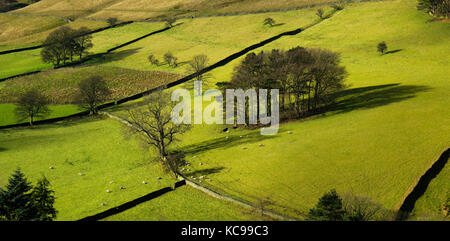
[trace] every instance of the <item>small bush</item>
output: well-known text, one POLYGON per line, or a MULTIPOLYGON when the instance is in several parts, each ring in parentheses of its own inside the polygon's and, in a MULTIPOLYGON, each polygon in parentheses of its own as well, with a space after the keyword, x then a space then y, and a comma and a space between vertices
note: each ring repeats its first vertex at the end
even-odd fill
POLYGON ((377 51, 381 53, 381 55, 383 55, 387 49, 388 48, 386 43, 383 41, 384 42, 380 42, 377 46, 377 51))
POLYGON ((107 19, 107 23, 111 26, 116 25, 118 21, 118 19, 113 17, 111 17, 107 19))
POLYGON ((156 58, 153 54, 150 54, 148 57, 149 62, 154 65, 159 65, 159 60, 157 59, 156 58))
POLYGON ((319 8, 316 13, 316 14, 320 19, 324 19, 324 12, 322 8, 319 8))

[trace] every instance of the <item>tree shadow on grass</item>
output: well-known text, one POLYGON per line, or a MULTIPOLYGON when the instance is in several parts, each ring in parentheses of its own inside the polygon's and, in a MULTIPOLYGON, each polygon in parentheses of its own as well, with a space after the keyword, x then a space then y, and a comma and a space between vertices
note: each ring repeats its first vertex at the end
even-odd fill
POLYGON ((139 52, 140 49, 143 49, 140 47, 138 48, 129 49, 118 51, 116 51, 108 53, 101 53, 90 56, 88 61, 86 61, 86 64, 101 64, 119 61, 126 58, 139 52))
POLYGON ((226 168, 224 167, 213 167, 215 168, 211 168, 196 170, 191 172, 187 172, 183 173, 184 175, 189 176, 204 176, 216 173, 218 173, 224 169, 226 168))
POLYGON ((241 137, 238 135, 231 135, 227 133, 222 134, 225 136, 218 138, 214 139, 205 141, 195 144, 183 147, 182 150, 185 154, 197 154, 205 152, 209 150, 220 148, 227 148, 240 145, 244 147, 248 145, 259 141, 276 138, 278 135, 261 135, 259 131, 255 131, 241 137), (225 137, 228 136, 228 138, 225 137))
POLYGON ((357 88, 342 91, 338 95, 338 101, 328 109, 337 113, 345 113, 353 110, 360 109, 376 108, 377 107, 401 101, 415 97, 417 93, 427 91, 431 89, 430 87, 417 85, 401 85, 397 83, 395 84, 391 84, 357 88))
POLYGON ((279 23, 272 25, 272 27, 276 27, 285 25, 285 23, 279 23))
POLYGON ((0 148, 0 152, 6 151, 8 149, 1 147, 0 148))
POLYGON ((404 50, 402 49, 396 49, 394 50, 386 51, 384 54, 384 55, 389 54, 393 54, 404 50))

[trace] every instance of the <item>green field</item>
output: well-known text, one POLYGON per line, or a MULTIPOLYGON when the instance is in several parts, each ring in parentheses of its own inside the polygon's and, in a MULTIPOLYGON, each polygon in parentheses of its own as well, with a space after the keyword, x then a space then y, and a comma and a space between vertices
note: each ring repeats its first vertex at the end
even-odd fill
POLYGON ((35 50, 30 50, 16 53, 12 53, 3 55, 0 55, 0 60, 2 64, 0 66, 0 78, 4 78, 13 76, 29 72, 48 69, 52 68, 52 65, 50 64, 43 63, 40 56, 40 48, 35 50))
POLYGON ((416 202, 411 216, 413 220, 420 220, 424 221, 431 220, 436 220, 449 221, 449 217, 445 218, 443 217, 442 206, 443 202, 447 199, 450 194, 450 165, 447 163, 443 170, 439 174, 436 178, 432 180, 423 196, 416 202))
POLYGON ((165 27, 163 23, 149 23, 135 22, 127 25, 113 28, 103 31, 94 34, 92 42, 94 46, 89 52, 98 53, 106 52, 107 50, 150 33, 161 29, 165 27))
POLYGON ((149 164, 150 156, 132 139, 124 140, 119 122, 112 120, 92 120, 88 118, 82 121, 68 122, 44 126, 34 129, 1 130, 0 141, 1 145, 0 160, 0 186, 4 186, 9 175, 18 167, 33 181, 45 175, 51 183, 56 195, 56 208, 59 212, 58 220, 72 220, 95 214, 112 207, 126 202, 163 187, 170 186, 175 180, 163 175, 157 163, 149 164), (161 180, 156 180, 158 176, 165 177, 161 180), (100 206, 103 201, 107 206, 100 206), (127 189, 120 190, 121 185, 127 189), (111 190, 111 193, 106 193, 107 189, 111 190), (55 169, 48 169, 51 165, 55 169), (141 184, 145 180, 148 184, 141 184), (85 175, 80 177, 79 172, 85 175))
MULTIPOLYGON (((137 143, 134 138, 124 139, 120 122, 112 120, 88 119, 80 121, 66 122, 50 125, 41 126, 35 129, 25 129, 4 130, 0 131, 0 186, 4 186, 9 175, 18 167, 34 182, 43 175, 47 177, 56 193, 56 208, 59 212, 57 220, 74 220, 89 216, 129 201, 161 188, 171 186, 176 180, 161 172, 159 164, 149 161, 154 158, 137 143), (156 177, 163 177, 159 181, 156 177), (107 194, 106 190, 112 191, 107 194), (147 185, 141 182, 146 181, 147 185), (100 205, 105 202, 105 206, 100 205)), ((133 209, 116 216, 111 217, 112 220, 120 220, 124 218, 131 220, 147 219, 158 220, 189 220, 195 215, 195 220, 256 220, 256 215, 245 209, 208 197, 200 192, 183 186, 180 190, 166 194, 160 198, 141 205, 138 209, 133 209), (144 208, 151 204, 153 209, 144 208), (158 215, 154 215, 156 206, 158 215), (212 214, 209 209, 216 210, 212 214), (133 215, 138 211, 139 215, 133 215)))
POLYGON ((269 220, 266 216, 262 217, 252 210, 224 201, 206 195, 200 191, 188 186, 177 189, 164 195, 121 213, 104 219, 104 221, 215 221, 219 220, 224 221, 237 221, 260 220, 269 220))
MULTIPOLYGON (((14 109, 16 108, 15 104, 0 104, 0 126, 11 125, 19 123, 14 113, 14 109)), ((45 119, 61 117, 71 115, 82 111, 75 105, 50 105, 49 108, 51 112, 45 119)), ((23 122, 27 123, 28 121, 29 120, 25 120, 21 122, 23 122)), ((41 120, 38 117, 37 120, 41 120)))
MULTIPOLYGON (((199 169, 208 168, 221 170, 210 175, 213 187, 252 202, 262 197, 271 197, 275 202, 274 209, 300 218, 327 189, 335 188, 341 193, 349 191, 368 196, 390 209, 397 208, 407 192, 435 159, 449 144, 450 137, 448 123, 450 112, 448 108, 450 87, 448 81, 449 47, 446 43, 450 36, 448 24, 441 22, 427 22, 428 17, 416 10, 414 0, 356 4, 348 7, 331 18, 299 35, 280 39, 263 49, 281 48, 285 49, 297 46, 328 48, 342 53, 343 62, 350 74, 348 81, 353 89, 344 93, 338 109, 311 120, 287 123, 281 126, 280 134, 267 138, 260 137, 257 131, 240 131, 231 134, 228 142, 218 128, 194 128, 183 143, 184 149, 192 153, 190 160, 199 169), (380 41, 386 41, 394 52, 381 57, 376 51, 376 44, 380 41), (388 15, 392 16, 384 22, 379 20, 388 15), (370 29, 369 34, 360 29, 370 29), (200 161, 205 164, 199 168, 200 161), (287 131, 294 132, 290 136, 287 131), (385 25, 391 26, 386 30, 385 25)), ((222 68, 216 69, 213 73, 225 82, 236 62, 222 68)))
MULTIPOLYGON (((116 61, 110 62, 105 64, 114 66, 134 69, 153 70, 152 69, 187 74, 187 63, 196 55, 204 54, 208 56, 210 65, 226 57, 247 47, 284 32, 289 31, 308 26, 318 21, 318 17, 315 15, 317 8, 310 8, 295 11, 257 14, 237 16, 184 19, 177 22, 179 25, 161 34, 155 35, 132 44, 113 52, 112 54, 126 52, 132 53, 116 61), (178 59, 179 67, 173 68, 164 63, 163 55, 170 51, 178 59), (149 54, 153 54, 163 65, 158 66, 150 64, 148 60, 149 54), (263 25, 263 20, 268 17, 273 18, 278 25, 271 27, 263 25)), ((328 6, 325 10, 329 13, 331 11, 328 6)))
MULTIPOLYGON (((184 151, 191 170, 182 174, 188 177, 206 176, 203 185, 236 199, 255 204, 262 199, 269 198, 274 203, 267 208, 301 220, 323 194, 333 188, 341 194, 349 192, 369 197, 389 210, 396 210, 420 177, 450 144, 449 108, 450 98, 449 66, 450 62, 450 24, 445 21, 430 21, 430 16, 417 10, 415 0, 352 3, 318 24, 294 36, 285 36, 255 51, 285 50, 295 47, 324 48, 339 52, 349 75, 347 79, 348 89, 341 92, 336 104, 328 112, 305 119, 283 123, 277 135, 264 137, 256 130, 237 128, 225 134, 223 125, 196 125, 169 149, 184 151), (387 54, 379 55, 375 46, 384 40, 389 48, 387 54)), ((175 180, 162 172, 158 164, 148 162, 157 156, 154 151, 142 149, 134 139, 124 139, 122 124, 115 120, 96 118, 78 120, 34 127, 0 130, 0 187, 5 185, 9 175, 18 167, 34 182, 43 174, 50 180, 57 197, 58 220, 75 220, 132 200, 160 188, 171 185, 175 180)), ((211 64, 246 47, 286 31, 308 26, 318 21, 316 7, 293 11, 219 17, 210 17, 179 20, 174 28, 122 48, 91 62, 92 66, 57 70, 22 78, 9 81, 0 84, 0 97, 7 99, 30 83, 40 88, 58 92, 75 85, 80 78, 93 73, 101 73, 112 78, 120 73, 140 73, 147 81, 117 81, 118 91, 124 86, 131 86, 124 96, 157 85, 158 81, 148 77, 149 69, 186 75, 187 61, 197 54, 207 54, 211 64), (147 57, 151 52, 160 60, 168 50, 178 57, 180 67, 154 66, 149 63, 147 57), (281 24, 273 27, 263 26, 263 19, 271 17, 281 24)), ((227 202, 214 199, 190 187, 183 187, 105 220, 258 220, 256 214, 227 202)), ((431 183, 424 196, 417 201, 411 220, 442 220, 440 207, 449 191, 449 164, 431 183)), ((66 0, 53 7, 52 0, 42 0, 39 4, 17 11, 25 13, 46 13, 65 16, 94 16, 102 18, 131 1, 98 1, 76 11, 65 11, 72 5, 66 0)), ((95 52, 100 52, 163 27, 162 23, 134 23, 99 33, 94 36, 95 52)), ((0 56, 0 76, 20 72, 23 68, 46 67, 23 53, 0 56)), ((235 68, 244 57, 211 71, 210 88, 218 81, 229 81, 235 68)), ((0 125, 15 123, 12 104, 0 104, 0 125)), ((124 18, 143 17, 156 9, 137 11, 131 3, 127 12, 113 13, 124 18)), ((76 112, 76 105, 52 106, 55 116, 76 112)), ((259 0, 252 6, 243 1, 223 9, 217 9, 215 13, 235 11, 236 6, 258 9, 259 0)), ((125 118, 127 108, 141 99, 106 110, 125 118)), ((174 0, 160 8, 157 17, 181 2, 174 0)), ((181 16, 183 9, 192 3, 186 2, 179 7, 181 16)), ((202 14, 212 13, 206 4, 202 14)), ((270 1, 272 8, 279 6, 275 1, 270 1)), ((60 96, 49 92, 48 96, 60 96)))
MULTIPOLYGON (((109 49, 157 30, 161 29, 163 25, 159 23, 135 23, 110 29, 93 34, 93 41, 94 47, 89 52, 93 54, 101 53, 105 52, 109 49)), ((43 63, 40 56, 41 49, 36 49, 34 50, 22 51, 22 52, 0 55, 0 61, 3 63, 0 66, 0 78, 4 78, 28 72, 39 70, 51 69, 51 64, 43 63)), ((124 52, 119 50, 115 53, 110 55, 108 61, 115 61, 133 53, 129 51, 124 52)), ((33 44, 27 45, 8 45, 7 43, 4 45, 0 45, 0 50, 7 50, 17 48, 28 47, 33 44)), ((86 23, 81 24, 84 20, 79 20, 67 25, 74 28, 78 28, 86 25, 90 27, 89 23, 94 21, 86 21, 86 23)), ((38 37, 40 36, 31 36, 35 37, 33 42, 39 42, 44 40, 38 37)), ((92 29, 100 27, 94 25, 92 29)), ((50 32, 44 32, 45 36, 50 32)))

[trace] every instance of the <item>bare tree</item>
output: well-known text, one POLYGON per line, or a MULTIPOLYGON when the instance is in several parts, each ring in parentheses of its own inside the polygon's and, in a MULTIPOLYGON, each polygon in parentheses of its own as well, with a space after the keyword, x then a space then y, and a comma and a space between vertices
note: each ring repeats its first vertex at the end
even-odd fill
POLYGON ((177 67, 178 63, 177 64, 177 59, 170 51, 168 52, 164 55, 164 59, 165 61, 169 66, 174 68, 177 67))
POLYGON ((324 19, 324 12, 322 8, 318 8, 320 9, 317 9, 316 15, 321 19, 324 19))
POLYGON ((149 62, 154 65, 159 65, 159 60, 153 55, 155 54, 150 54, 148 57, 149 62))
POLYGON ((117 18, 111 17, 107 19, 107 23, 111 26, 113 26, 117 24, 118 20, 117 18))
POLYGON ((173 123, 171 119, 171 112, 173 104, 170 99, 170 95, 163 90, 165 89, 161 89, 156 92, 148 96, 144 100, 144 105, 127 111, 129 116, 128 121, 129 125, 127 129, 130 133, 137 136, 145 144, 154 148, 158 151, 161 164, 176 175, 178 164, 181 159, 174 157, 167 157, 169 156, 167 148, 177 140, 176 136, 185 132, 189 126, 181 124, 179 125, 173 123))
POLYGON ((35 118, 41 118, 47 116, 50 112, 47 106, 48 102, 44 95, 42 95, 37 89, 32 89, 27 91, 19 97, 15 111, 16 116, 19 121, 29 119, 30 126, 32 126, 35 118))
POLYGON ((172 18, 168 19, 166 21, 166 26, 170 28, 174 26, 173 25, 176 21, 176 19, 172 18))
MULTIPOLYGON (((198 56, 194 56, 192 60, 188 62, 188 70, 189 74, 195 74, 195 80, 198 81, 206 82, 210 76, 208 73, 201 73, 201 71, 205 69, 208 65, 208 57, 205 55, 196 55, 198 56)), ((193 88, 193 81, 188 82, 191 83, 191 84, 193 88)))
POLYGON ((76 30, 75 29, 76 37, 74 40, 74 50, 75 52, 79 57, 81 61, 83 54, 87 54, 88 52, 87 50, 93 47, 92 40, 92 35, 88 33, 92 31, 89 28, 85 27, 81 27, 80 29, 76 30))
POLYGON ((264 221, 265 215, 265 211, 267 211, 267 207, 274 204, 271 200, 271 198, 269 197, 264 197, 266 198, 261 198, 257 200, 256 205, 256 206, 261 218, 261 221, 264 221))
POLYGON ((348 217, 352 221, 380 221, 384 220, 384 221, 392 219, 392 213, 382 207, 382 205, 374 202, 368 197, 364 196, 359 196, 349 192, 344 195, 342 199, 343 207, 348 217))
POLYGON ((97 114, 98 110, 97 109, 98 105, 102 103, 107 100, 111 93, 104 80, 99 76, 93 76, 82 80, 79 84, 79 91, 76 97, 76 101, 79 105, 82 108, 90 111, 91 114, 97 114))
POLYGON ((275 24, 275 20, 269 17, 264 20, 264 25, 270 25, 268 26, 273 27, 275 24))

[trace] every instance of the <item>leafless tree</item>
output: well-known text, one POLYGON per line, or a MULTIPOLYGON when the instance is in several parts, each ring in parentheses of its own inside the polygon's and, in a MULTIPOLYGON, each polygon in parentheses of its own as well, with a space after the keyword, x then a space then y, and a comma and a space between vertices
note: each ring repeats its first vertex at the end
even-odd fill
POLYGON ((173 123, 171 119, 171 112, 173 105, 170 99, 170 95, 161 88, 161 89, 150 95, 145 97, 143 105, 139 107, 128 110, 128 122, 129 124, 127 128, 128 132, 136 136, 147 146, 155 147, 159 154, 159 159, 162 165, 172 171, 176 175, 178 165, 182 158, 177 158, 169 155, 167 148, 177 140, 177 135, 185 132, 190 127, 182 124, 178 125, 173 123))
POLYGON ((107 86, 106 82, 99 76, 93 76, 82 80, 78 85, 79 91, 75 99, 75 100, 79 105, 82 108, 90 111, 91 114, 97 114, 98 105, 104 102, 108 99, 111 94, 111 92, 107 86))
POLYGON ((23 120, 28 119, 30 126, 32 126, 35 118, 43 117, 47 116, 50 112, 49 108, 47 106, 48 102, 46 97, 42 93, 35 89, 32 89, 27 91, 19 97, 17 102, 17 106, 15 110, 15 114, 18 120, 23 120))
POLYGON ((343 203, 343 208, 347 214, 350 220, 355 221, 380 221, 384 220, 384 221, 392 219, 392 213, 382 207, 382 205, 372 201, 369 197, 356 195, 350 192, 343 195, 342 201, 343 203))

